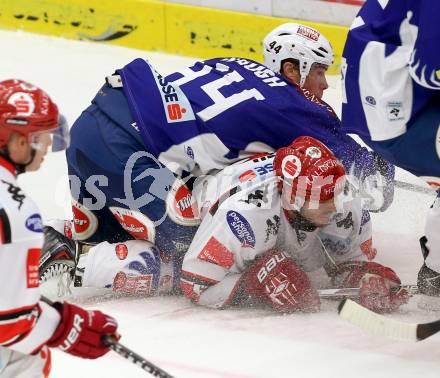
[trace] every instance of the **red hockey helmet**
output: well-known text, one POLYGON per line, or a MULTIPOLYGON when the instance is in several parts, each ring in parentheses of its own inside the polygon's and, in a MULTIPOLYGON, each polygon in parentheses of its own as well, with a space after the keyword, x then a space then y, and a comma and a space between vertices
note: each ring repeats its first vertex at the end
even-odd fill
POLYGON ((334 198, 334 196, 342 192, 345 184, 345 171, 343 165, 334 155, 328 147, 316 139, 308 136, 302 136, 297 138, 287 147, 277 150, 273 165, 276 175, 282 179, 282 182, 288 184, 292 189, 292 194, 305 200, 311 200, 326 201, 334 198))
MULTIPOLYGON (((45 92, 39 88, 25 81, 14 79, 0 81, 0 148, 8 143, 11 134, 15 132, 29 137, 29 138, 40 133, 49 131, 56 134, 64 139, 66 138, 66 133, 68 129, 64 117, 60 116, 58 110, 57 106, 45 92)), ((57 150, 59 150, 60 143, 57 141, 57 150)))

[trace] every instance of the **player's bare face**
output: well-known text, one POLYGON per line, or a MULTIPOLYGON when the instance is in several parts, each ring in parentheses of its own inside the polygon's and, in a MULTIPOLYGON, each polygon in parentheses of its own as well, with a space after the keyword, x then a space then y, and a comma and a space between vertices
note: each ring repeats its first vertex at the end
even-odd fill
POLYGON ((315 225, 321 227, 329 224, 333 216, 336 212, 336 207, 333 200, 329 200, 327 201, 319 202, 319 203, 307 201, 304 204, 301 210, 301 215, 307 219, 315 225))
POLYGON ((14 163, 21 164, 25 164, 29 162, 32 158, 32 149, 30 144, 27 139, 27 137, 17 133, 12 136, 7 146, 8 148, 9 156, 14 163))
POLYGON ((325 90, 329 87, 326 78, 327 66, 319 64, 313 64, 308 75, 307 76, 303 88, 308 90, 316 96, 321 99, 325 90))

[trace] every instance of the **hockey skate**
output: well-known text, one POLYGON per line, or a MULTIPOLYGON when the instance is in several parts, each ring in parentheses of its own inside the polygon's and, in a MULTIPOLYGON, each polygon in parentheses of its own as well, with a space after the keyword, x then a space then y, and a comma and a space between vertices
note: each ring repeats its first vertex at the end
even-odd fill
MULTIPOLYGON (((418 303, 418 307, 426 310, 435 311, 440 311, 440 273, 435 271, 431 269, 424 263, 419 271, 418 276, 417 283, 420 295, 420 298, 418 303)), ((426 245, 427 240, 426 237, 422 237, 420 240, 423 256, 425 260, 429 253, 429 250, 426 245)))
POLYGON ((77 258, 77 247, 75 241, 67 237, 50 226, 44 226, 44 234, 45 238, 39 265, 40 284, 57 280, 57 292, 58 298, 67 294, 71 294, 70 287, 74 275, 77 258))

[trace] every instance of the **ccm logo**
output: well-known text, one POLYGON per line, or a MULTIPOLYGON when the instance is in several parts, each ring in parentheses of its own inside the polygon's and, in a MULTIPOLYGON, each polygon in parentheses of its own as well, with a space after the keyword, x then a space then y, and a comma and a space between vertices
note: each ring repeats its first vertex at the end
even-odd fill
POLYGON ((266 278, 271 271, 281 262, 286 258, 285 254, 281 252, 279 252, 267 261, 265 265, 258 271, 257 276, 259 282, 262 283, 266 278))

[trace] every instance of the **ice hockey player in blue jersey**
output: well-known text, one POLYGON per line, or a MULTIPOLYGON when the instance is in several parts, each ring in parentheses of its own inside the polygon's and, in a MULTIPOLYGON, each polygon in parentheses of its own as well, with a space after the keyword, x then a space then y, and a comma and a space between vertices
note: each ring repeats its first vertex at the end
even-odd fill
MULTIPOLYGON (((190 191, 177 176, 197 176, 219 170, 238 160, 263 152, 271 152, 290 143, 295 138, 302 135, 312 136, 326 143, 346 166, 348 171, 362 178, 373 175, 379 170, 376 157, 340 131, 340 121, 329 106, 307 90, 307 72, 301 72, 303 88, 261 64, 243 58, 216 58, 195 64, 165 77, 156 72, 146 60, 136 59, 112 75, 71 129, 71 142, 67 155, 71 186, 76 238, 88 242, 110 241, 115 242, 132 238, 146 240, 157 246, 161 251, 176 252, 176 246, 188 246, 196 230, 198 222, 197 210, 190 191)), ((307 28, 298 33, 305 35, 304 40, 312 41, 320 35, 307 28)), ((332 50, 324 52, 327 62, 332 62, 332 50)), ((387 173, 392 177, 392 167, 385 165, 387 173)), ((279 50, 274 44, 274 51, 279 50)))
MULTIPOLYGON (((440 13, 440 2, 436 0, 388 0, 384 1, 367 0, 352 24, 344 50, 342 72, 344 81, 343 92, 342 125, 345 132, 356 133, 377 152, 393 163, 423 178, 434 187, 440 188, 440 63, 438 49, 440 42, 440 25, 437 18, 440 13)), ((423 293, 434 296, 440 296, 440 216, 440 198, 438 197, 429 211, 425 232, 426 236, 420 240, 424 251, 425 263, 419 272, 418 285, 423 293)))

